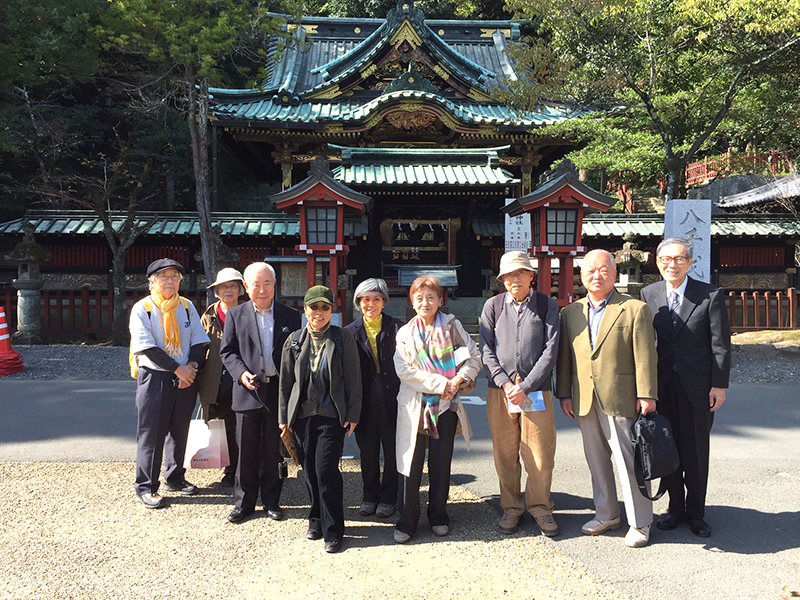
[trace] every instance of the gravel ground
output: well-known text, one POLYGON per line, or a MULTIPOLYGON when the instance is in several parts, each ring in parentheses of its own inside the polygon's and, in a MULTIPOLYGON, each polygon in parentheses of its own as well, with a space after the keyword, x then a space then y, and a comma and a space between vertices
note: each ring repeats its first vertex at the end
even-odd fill
POLYGON ((146 510, 134 497, 131 483, 132 463, 0 463, 0 520, 3 524, 4 559, 0 563, 0 597, 11 600, 31 599, 228 598, 374 599, 483 598, 620 600, 621 596, 538 539, 522 532, 507 537, 496 530, 496 511, 463 488, 452 486, 450 495, 451 535, 436 539, 422 518, 417 535, 407 546, 392 543, 393 524, 357 516, 357 503, 360 499, 360 479, 355 461, 343 461, 347 526, 343 551, 335 556, 324 553, 321 541, 305 540, 307 506, 305 487, 293 469, 282 496, 288 518, 281 522, 270 521, 262 513, 238 526, 224 519, 234 503, 231 490, 218 487, 219 471, 191 471, 188 476, 203 489, 196 497, 185 498, 166 492, 169 506, 160 510, 146 510))
MULTIPOLYGON (((344 551, 338 555, 325 555, 319 542, 305 541, 307 502, 305 487, 293 469, 283 497, 289 518, 279 524, 259 516, 235 527, 224 519, 234 504, 231 490, 218 487, 219 471, 192 471, 188 477, 203 488, 199 495, 190 499, 168 494, 169 508, 157 511, 146 510, 134 497, 131 485, 133 463, 111 462, 58 463, 0 462, 0 514, 6 551, 0 565, 0 598, 15 600, 35 598, 282 598, 290 595, 302 598, 369 598, 389 596, 396 600, 430 598, 618 599, 623 597, 537 537, 522 532, 504 537, 496 530, 497 511, 464 488, 453 485, 450 498, 452 534, 443 540, 432 535, 423 516, 417 536, 407 547, 394 544, 391 537, 393 524, 359 517, 360 479, 355 461, 343 461, 347 526, 344 551)), ((14 346, 22 356, 26 370, 8 379, 77 380, 119 380, 128 378, 127 348, 96 346, 14 346)), ((737 346, 733 356, 732 382, 795 382, 800 371, 798 359, 779 357, 771 346, 737 346)))
MULTIPOLYGON (((14 348, 23 358, 24 372, 6 376, 10 379, 65 380, 118 380, 129 378, 128 347, 119 347, 84 345, 43 345, 39 346, 15 346, 14 348)), ((738 345, 734 337, 734 351, 732 357, 731 383, 787 383, 796 382, 800 376, 800 352, 795 358, 778 355, 771 344, 756 344, 738 345)))

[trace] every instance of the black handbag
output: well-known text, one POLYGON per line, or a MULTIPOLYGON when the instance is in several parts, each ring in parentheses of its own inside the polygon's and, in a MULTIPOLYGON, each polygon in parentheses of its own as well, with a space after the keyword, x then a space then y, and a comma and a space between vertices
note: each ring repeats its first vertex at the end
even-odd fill
POLYGON ((654 501, 660 499, 666 491, 665 478, 679 469, 679 458, 677 448, 672 433, 671 426, 667 418, 653 411, 645 415, 639 414, 631 427, 634 445, 634 471, 640 492, 647 498, 654 501), (661 478, 657 493, 653 497, 648 493, 646 482, 661 478))

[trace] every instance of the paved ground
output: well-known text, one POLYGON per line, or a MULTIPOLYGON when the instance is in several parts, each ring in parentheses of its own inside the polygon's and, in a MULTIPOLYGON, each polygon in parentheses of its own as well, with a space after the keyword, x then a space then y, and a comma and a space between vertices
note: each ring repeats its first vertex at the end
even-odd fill
MULTIPOLYGON (((696 539, 685 527, 672 532, 655 531, 651 547, 634 551, 623 547, 624 529, 607 536, 590 538, 580 535, 580 525, 592 516, 590 483, 576 426, 559 413, 556 420, 559 433, 553 491, 561 537, 543 542, 632 600, 662 600, 691 598, 776 599, 800 589, 800 389, 794 384, 746 384, 733 387, 714 425, 708 517, 715 534, 707 540, 696 539)), ((133 461, 135 418, 132 381, 82 382, 0 380, 0 461, 133 461)), ((454 481, 465 486, 499 511, 489 436, 483 404, 486 382, 482 379, 474 395, 466 400, 475 435, 473 450, 467 453, 459 439, 453 470, 454 481)), ((520 537, 536 530, 527 520, 520 537)), ((358 454, 351 441, 345 448, 345 454, 358 454)), ((664 498, 656 504, 656 512, 665 510, 664 498)))

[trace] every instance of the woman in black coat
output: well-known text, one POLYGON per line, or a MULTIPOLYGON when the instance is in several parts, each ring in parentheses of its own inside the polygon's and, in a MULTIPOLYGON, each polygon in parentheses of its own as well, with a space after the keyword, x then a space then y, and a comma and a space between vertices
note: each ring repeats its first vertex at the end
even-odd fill
POLYGON ((360 417, 361 407, 361 377, 355 340, 351 332, 330 324, 333 302, 331 290, 324 286, 314 286, 307 291, 304 300, 304 312, 308 321, 307 326, 291 334, 283 346, 279 384, 278 422, 282 431, 292 428, 300 447, 304 472, 310 499, 309 525, 306 535, 308 539, 325 539, 325 552, 334 553, 341 549, 344 531, 343 482, 339 466, 345 435, 352 435, 360 417))
POLYGON ((359 510, 359 515, 366 516, 374 514, 381 518, 387 518, 395 512, 398 494, 398 474, 396 466, 395 439, 397 416, 397 395, 400 383, 395 371, 393 359, 396 345, 395 336, 402 323, 382 311, 389 299, 386 281, 372 278, 364 281, 358 285, 354 293, 354 307, 364 315, 345 327, 353 332, 358 346, 362 379, 362 409, 358 426, 355 431, 361 455, 361 466, 363 485, 363 501, 359 510), (384 454, 383 478, 381 481, 380 458, 381 446, 384 454))

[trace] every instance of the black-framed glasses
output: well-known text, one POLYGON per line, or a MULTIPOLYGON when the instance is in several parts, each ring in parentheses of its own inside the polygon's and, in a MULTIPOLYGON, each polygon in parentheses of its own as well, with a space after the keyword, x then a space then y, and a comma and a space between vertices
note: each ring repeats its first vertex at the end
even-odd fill
POLYGON ((683 265, 687 263, 689 259, 685 256, 658 256, 657 259, 658 263, 665 266, 673 262, 677 265, 683 265))

